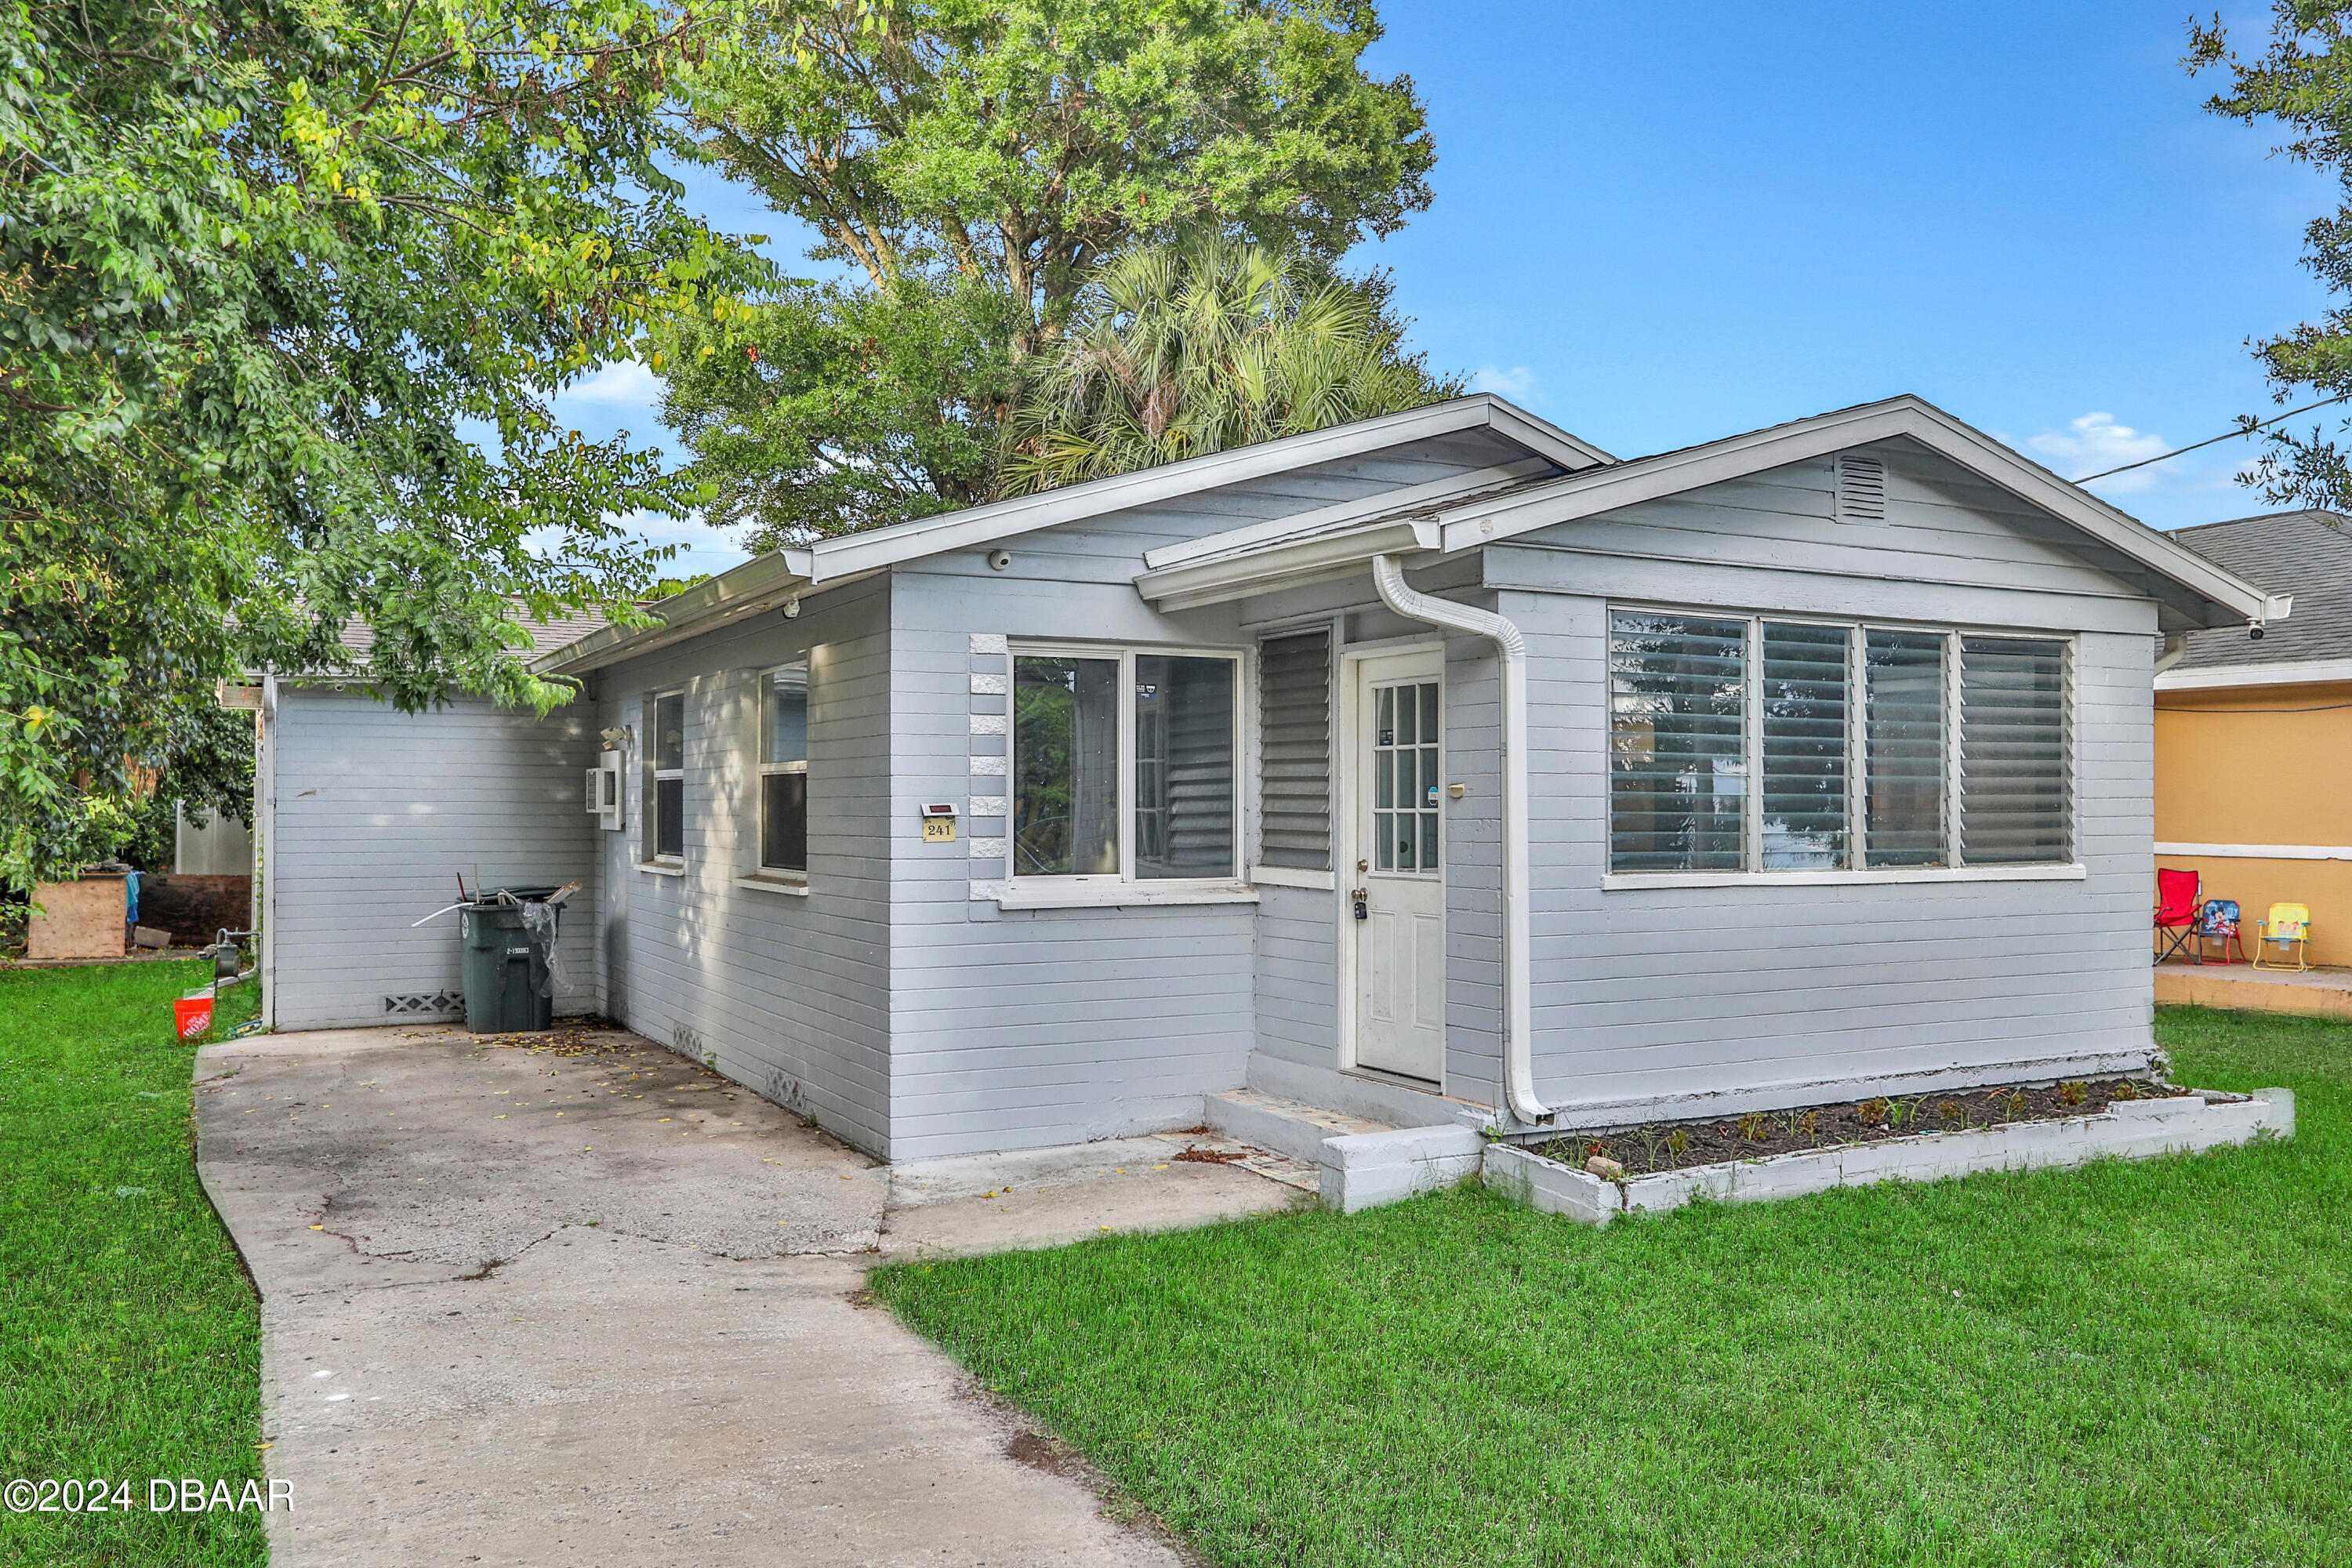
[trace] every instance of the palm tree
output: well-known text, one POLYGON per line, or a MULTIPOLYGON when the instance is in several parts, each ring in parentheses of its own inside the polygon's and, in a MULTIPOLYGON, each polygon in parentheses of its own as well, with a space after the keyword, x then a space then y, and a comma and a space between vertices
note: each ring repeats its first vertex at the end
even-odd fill
POLYGON ((1432 377, 1419 355, 1407 355, 1374 285, 1340 279, 1309 279, 1306 266, 1288 257, 1212 236, 1132 249, 1109 262, 1079 300, 1064 335, 1041 352, 1045 363, 1028 368, 1030 391, 1009 419, 998 489, 1002 496, 1028 493, 1417 406, 1460 394, 1459 379, 1432 377))

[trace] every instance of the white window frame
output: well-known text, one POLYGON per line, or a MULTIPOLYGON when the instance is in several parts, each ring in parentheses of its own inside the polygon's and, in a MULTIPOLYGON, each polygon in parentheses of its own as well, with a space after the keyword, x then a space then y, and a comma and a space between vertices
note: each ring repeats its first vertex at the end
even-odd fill
MULTIPOLYGON (((1604 617, 1603 681, 1613 681, 1606 649, 1616 613, 1675 616, 1745 623, 1742 762, 1746 770, 1742 841, 1743 869, 1733 871, 1619 871, 1609 868, 1613 837, 1614 790, 1610 787, 1603 812, 1602 889, 1613 891, 1678 888, 1773 887, 1938 882, 2083 880, 2088 874, 2079 857, 2078 637, 2073 633, 1981 626, 1612 601, 1604 617), (1945 693, 1943 826, 1947 858, 1955 861, 1960 853, 1961 645, 1965 637, 2062 644, 2066 761, 2069 861, 1972 866, 1962 863, 1933 867, 1870 867, 1866 866, 1866 637, 1871 631, 1924 633, 1943 637, 1945 693), (1845 864, 1836 868, 1762 870, 1763 766, 1761 636, 1767 623, 1842 628, 1847 631, 1846 837, 1845 864)), ((1610 755, 1614 706, 1606 689, 1601 708, 1603 757, 1610 755)))
MULTIPOLYGON (((766 837, 767 777, 782 774, 808 775, 810 766, 806 756, 796 762, 771 763, 762 742, 775 676, 794 668, 803 673, 804 700, 814 692, 814 662, 806 654, 753 671, 753 691, 748 742, 752 755, 753 800, 747 868, 738 879, 742 885, 788 892, 806 892, 809 870, 770 866, 764 862, 766 837)), ((803 726, 803 752, 810 749, 812 726, 803 726)), ((804 846, 808 839, 804 822, 804 846)), ((813 718, 813 700, 808 709, 813 718)))
POLYGON ((682 868, 685 862, 683 824, 686 767, 684 733, 688 714, 687 688, 678 687, 648 692, 644 699, 645 761, 644 773, 646 787, 641 815, 643 831, 640 868, 659 872, 671 872, 682 868), (681 765, 671 770, 656 766, 660 703, 673 697, 681 700, 681 765), (680 799, 680 850, 675 854, 663 853, 657 847, 663 830, 658 804, 658 785, 670 778, 678 780, 680 799))
POLYGON ((1165 902, 1255 901, 1244 878, 1247 811, 1244 739, 1247 731, 1250 667, 1246 650, 1226 647, 1092 643, 1044 639, 1009 641, 1006 657, 1006 890, 1002 901, 1010 907, 1165 902), (1016 870, 1013 806, 1019 778, 1016 659, 1025 657, 1116 659, 1119 665, 1117 776, 1119 870, 1116 874, 1023 875, 1016 870), (1233 682, 1233 724, 1230 741, 1233 823, 1231 870, 1219 877, 1145 879, 1135 876, 1136 733, 1135 661, 1140 657, 1218 658, 1230 664, 1233 682))

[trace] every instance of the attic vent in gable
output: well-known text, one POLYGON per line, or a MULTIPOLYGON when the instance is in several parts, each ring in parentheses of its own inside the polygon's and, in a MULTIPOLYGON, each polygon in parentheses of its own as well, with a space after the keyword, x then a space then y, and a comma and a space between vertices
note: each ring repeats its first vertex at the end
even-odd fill
POLYGON ((1882 459, 1843 453, 1836 460, 1837 515, 1840 521, 1880 521, 1885 517, 1885 468, 1882 459))

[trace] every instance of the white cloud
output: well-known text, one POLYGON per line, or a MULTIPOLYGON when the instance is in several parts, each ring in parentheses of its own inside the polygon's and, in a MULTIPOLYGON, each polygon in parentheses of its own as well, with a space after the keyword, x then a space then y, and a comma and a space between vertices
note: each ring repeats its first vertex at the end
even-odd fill
POLYGON ((1488 363, 1480 367, 1472 376, 1472 389, 1476 392, 1487 393, 1505 397, 1523 397, 1532 394, 1538 384, 1537 374, 1528 366, 1517 365, 1506 368, 1488 363))
MULTIPOLYGON (((2172 447, 2164 437, 2117 423, 2111 413, 2090 412, 2071 421, 2064 432, 2045 431, 2028 439, 2025 447, 2070 478, 2079 478, 2160 456, 2172 447)), ((2148 468, 2095 481, 2099 488, 2119 493, 2146 490, 2164 476, 2159 468, 2148 468)))
POLYGON ((610 363, 559 394, 560 398, 598 405, 651 408, 657 405, 661 392, 661 381, 645 365, 635 359, 610 363))

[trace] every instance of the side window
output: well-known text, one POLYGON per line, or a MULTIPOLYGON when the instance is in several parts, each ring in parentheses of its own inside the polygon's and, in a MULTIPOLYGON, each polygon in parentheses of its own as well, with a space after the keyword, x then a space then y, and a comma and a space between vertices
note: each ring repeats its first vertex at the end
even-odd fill
POLYGON ((648 720, 645 742, 646 777, 644 827, 646 859, 656 861, 675 861, 683 859, 685 819, 684 768, 685 757, 685 693, 681 691, 651 695, 645 703, 648 720))
POLYGON ((758 755, 760 813, 760 869, 805 874, 808 864, 808 663, 801 661, 767 671, 761 677, 758 755))

